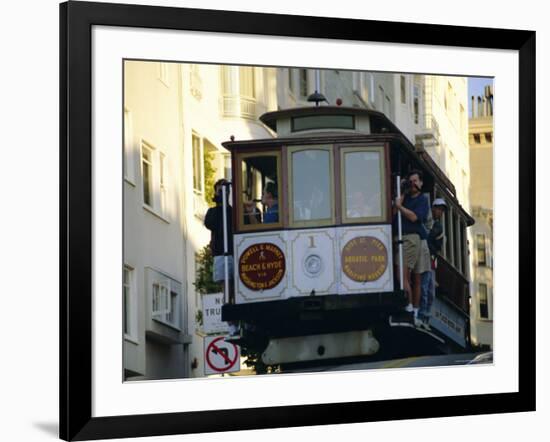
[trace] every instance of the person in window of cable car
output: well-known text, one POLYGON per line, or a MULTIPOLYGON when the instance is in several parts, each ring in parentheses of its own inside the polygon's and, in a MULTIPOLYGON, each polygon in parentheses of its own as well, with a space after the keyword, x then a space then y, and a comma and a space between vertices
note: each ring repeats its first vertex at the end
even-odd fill
MULTIPOLYGON (((263 216, 263 223, 277 223, 279 220, 277 183, 269 181, 265 186, 261 201, 266 209, 263 216)), ((249 219, 250 224, 257 224, 259 221, 256 215, 255 201, 249 201, 244 203, 245 212, 249 219)))
MULTIPOLYGON (((408 303, 406 307, 406 311, 414 313, 414 317, 417 321, 420 302, 421 284, 421 273, 417 273, 413 270, 422 270, 417 267, 417 263, 420 258, 421 248, 421 241, 427 239, 427 232, 424 226, 430 208, 428 200, 421 192, 422 186, 422 172, 417 170, 413 170, 409 174, 404 182, 402 195, 395 199, 395 213, 400 212, 402 219, 404 280, 403 283, 405 291, 407 295, 408 303), (411 275, 414 283, 411 288, 411 275)), ((398 253, 396 257, 398 263, 398 253)))

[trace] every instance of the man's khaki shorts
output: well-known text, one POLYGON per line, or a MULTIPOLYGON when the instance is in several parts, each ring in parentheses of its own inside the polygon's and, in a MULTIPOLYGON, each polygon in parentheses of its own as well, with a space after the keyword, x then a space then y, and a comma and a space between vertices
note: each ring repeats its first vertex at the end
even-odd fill
MULTIPOLYGON (((403 264, 407 267, 412 270, 416 267, 420 252, 421 246, 421 242, 420 238, 418 234, 407 234, 403 236, 403 264)), ((399 265, 399 247, 397 243, 396 246, 394 256, 394 260, 395 264, 399 265)))

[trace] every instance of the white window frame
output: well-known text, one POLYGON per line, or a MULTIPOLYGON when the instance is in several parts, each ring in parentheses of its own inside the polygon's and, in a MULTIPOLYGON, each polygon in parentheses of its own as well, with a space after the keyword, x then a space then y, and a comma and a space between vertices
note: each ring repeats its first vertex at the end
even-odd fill
POLYGON ((142 184, 142 191, 141 193, 142 197, 143 205, 153 209, 154 207, 154 148, 147 143, 143 141, 141 142, 140 157, 141 172, 142 184), (144 168, 144 162, 149 166, 148 189, 150 201, 146 201, 145 194, 146 184, 144 168), (144 154, 145 150, 149 152, 149 158, 146 158, 144 154))
POLYGON ((482 267, 489 267, 487 248, 487 235, 484 233, 476 233, 475 243, 476 257, 476 265, 482 267), (483 242, 484 256, 485 260, 484 260, 483 264, 481 264, 479 259, 478 252, 480 248, 479 245, 478 241, 479 237, 483 237, 483 242))
POLYGON ((158 279, 153 281, 152 286, 152 298, 151 312, 153 319, 159 319, 163 321, 165 316, 171 312, 171 305, 168 301, 170 292, 170 281, 167 279, 158 279))
POLYGON ((488 321, 492 320, 491 308, 490 295, 490 289, 488 284, 484 282, 480 282, 477 286, 478 297, 477 301, 478 307, 478 319, 484 321, 488 321), (487 306, 487 317, 482 316, 481 311, 481 291, 480 289, 482 285, 485 287, 485 295, 487 306))
POLYGON ((192 133, 191 152, 192 156, 193 184, 193 190, 195 194, 204 195, 205 191, 204 180, 204 143, 203 138, 197 133, 193 131, 192 133), (199 172, 200 176, 198 180, 199 187, 197 188, 195 185, 195 166, 196 162, 195 153, 195 146, 194 139, 198 139, 198 154, 199 158, 198 162, 199 172))
POLYGON ((150 276, 148 289, 150 296, 149 310, 152 320, 182 332, 185 319, 184 311, 185 309, 182 283, 161 272, 151 268, 148 268, 150 276), (172 300, 175 299, 175 306, 172 300))
POLYGON ((237 117, 255 120, 257 117, 260 94, 259 86, 262 82, 259 77, 259 69, 254 67, 248 66, 227 65, 221 67, 220 72, 221 108, 222 117, 237 117), (244 68, 251 69, 251 77, 253 82, 252 89, 252 95, 245 95, 241 89, 241 73, 244 68))
POLYGON ((165 222, 169 224, 169 200, 170 196, 169 187, 169 172, 167 156, 165 152, 157 148, 153 144, 141 139, 140 148, 141 189, 141 193, 143 208, 165 222), (149 203, 145 201, 145 179, 143 167, 144 161, 150 166, 150 181, 149 181, 151 196, 149 203), (143 154, 145 148, 150 152, 150 159, 146 160, 143 154))
POLYGON ((257 85, 256 70, 253 66, 239 66, 239 95, 243 98, 256 102, 258 98, 256 89, 257 85), (248 84, 244 88, 242 82, 243 81, 245 72, 248 72, 249 77, 253 84, 248 84), (245 88, 250 86, 252 94, 246 94, 245 88))
POLYGON ((123 331, 125 340, 135 343, 139 343, 137 333, 138 335, 138 322, 136 280, 136 269, 128 265, 124 265, 123 270, 123 279, 122 283, 123 287, 123 315, 125 315, 123 319, 123 331), (127 320, 129 324, 128 331, 124 330, 124 321, 127 320), (126 272, 128 272, 128 282, 125 281, 126 272), (125 307, 129 309, 129 312, 125 311, 125 307), (128 300, 124 299, 128 295, 128 300), (124 291, 127 287, 128 292, 124 291))

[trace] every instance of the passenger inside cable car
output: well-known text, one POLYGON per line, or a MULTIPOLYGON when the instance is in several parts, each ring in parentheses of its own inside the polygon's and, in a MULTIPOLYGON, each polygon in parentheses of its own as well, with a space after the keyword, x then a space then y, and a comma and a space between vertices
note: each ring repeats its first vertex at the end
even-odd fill
POLYGON ((275 223, 279 223, 279 214, 278 195, 277 184, 272 181, 268 181, 265 186, 264 190, 262 194, 261 202, 264 208, 263 217, 259 217, 257 208, 254 200, 244 202, 245 216, 248 216, 248 220, 250 224, 257 224, 261 222, 265 224, 275 223))
POLYGON ((277 153, 267 153, 248 155, 243 155, 239 164, 241 172, 241 207, 243 208, 241 217, 242 225, 249 226, 265 223, 279 223, 279 211, 278 202, 280 175, 280 161, 277 153))

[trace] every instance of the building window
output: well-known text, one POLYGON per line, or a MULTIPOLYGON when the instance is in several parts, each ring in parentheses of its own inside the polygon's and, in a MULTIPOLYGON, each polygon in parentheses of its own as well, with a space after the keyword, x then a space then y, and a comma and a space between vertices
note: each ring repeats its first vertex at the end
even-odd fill
POLYGON ((146 142, 142 142, 141 147, 141 163, 142 179, 143 203, 146 208, 165 220, 169 210, 168 203, 169 199, 168 190, 168 171, 166 155, 146 142))
POLYGON ((181 284, 177 281, 155 270, 148 269, 150 279, 151 301, 151 315, 152 319, 167 325, 180 329, 182 328, 183 308, 181 290, 181 284))
POLYGON ((299 69, 299 89, 300 97, 305 98, 307 98, 308 94, 309 87, 308 84, 308 70, 306 69, 299 69))
POLYGON ((222 115, 228 117, 240 117, 254 119, 256 118, 256 90, 255 71, 254 67, 242 66, 222 66, 222 115))
POLYGON ((476 144, 480 144, 481 142, 481 138, 480 134, 473 134, 474 141, 476 144))
POLYGON ((402 104, 406 104, 407 100, 406 99, 406 79, 404 75, 400 75, 400 92, 401 102, 402 104))
POLYGON ((243 97, 254 100, 256 97, 255 90, 254 67, 239 67, 239 85, 240 95, 243 97))
POLYGON ((290 92, 294 94, 294 69, 291 68, 287 68, 288 76, 288 87, 290 92))
POLYGON ((203 151, 201 138, 193 133, 192 138, 192 144, 193 178, 193 188, 195 192, 202 194, 204 190, 203 170, 202 151, 203 151))
POLYGON ((477 234, 476 237, 477 262, 478 266, 483 266, 487 265, 486 242, 486 236, 483 234, 477 234))
POLYGON ((385 194, 385 173, 384 150, 378 147, 347 147, 340 150, 340 160, 342 215, 343 223, 357 223, 380 222, 386 219, 386 205, 384 199, 380 196, 385 194))
POLYGON ((492 143, 492 133, 488 132, 486 133, 485 134, 485 139, 487 143, 492 143))
POLYGON ((479 315, 480 319, 489 319, 489 308, 488 297, 487 284, 483 283, 478 284, 479 306, 479 315))
POLYGON ((134 270, 128 266, 124 266, 123 273, 123 329, 125 338, 129 338, 135 340, 137 337, 137 307, 136 302, 134 270))
POLYGON ((267 228, 271 229, 281 227, 284 216, 284 207, 279 204, 279 196, 282 190, 281 173, 281 152, 247 153, 239 154, 237 158, 237 165, 238 169, 234 178, 237 187, 236 191, 237 201, 237 215, 240 229, 249 230, 267 228))
POLYGON ((142 173, 143 195, 143 202, 148 206, 153 207, 153 152, 151 148, 144 144, 142 144, 141 154, 142 160, 142 173))
POLYGON ((290 149, 291 203, 291 224, 298 226, 330 224, 333 220, 334 216, 333 210, 332 171, 332 151, 331 147, 320 146, 308 148, 297 147, 290 149))
POLYGON ((124 111, 124 153, 123 160, 124 178, 129 181, 133 184, 135 179, 134 168, 134 137, 132 116, 130 112, 126 108, 124 111))

